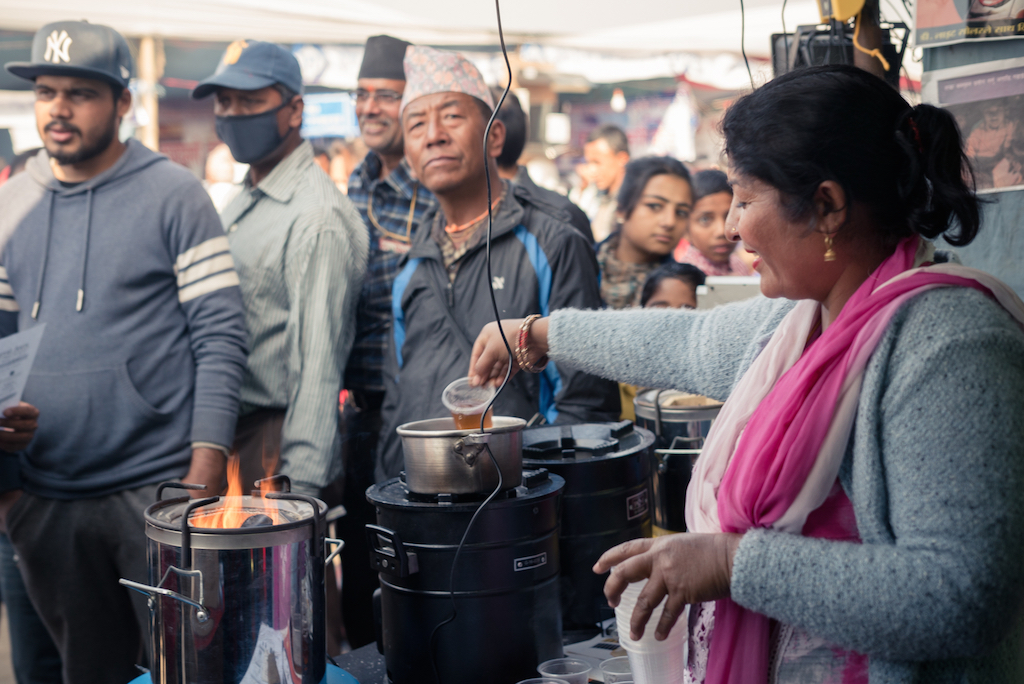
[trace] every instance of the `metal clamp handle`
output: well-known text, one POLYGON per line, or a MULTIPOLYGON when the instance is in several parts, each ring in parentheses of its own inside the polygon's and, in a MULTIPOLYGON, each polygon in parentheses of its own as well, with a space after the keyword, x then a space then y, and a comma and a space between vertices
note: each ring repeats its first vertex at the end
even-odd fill
MULTIPOLYGON (((286 492, 270 492, 265 495, 265 499, 273 499, 297 501, 306 503, 311 506, 313 515, 314 537, 324 534, 324 523, 320 508, 321 501, 311 496, 296 493, 286 492)), ((318 550, 323 551, 323 549, 318 550)))
POLYGON ((257 491, 262 491, 263 484, 274 485, 281 485, 281 491, 285 493, 291 493, 291 482, 289 477, 283 474, 273 475, 273 476, 260 479, 254 482, 254 486, 257 491))
POLYGON ((329 544, 334 544, 335 546, 334 550, 325 558, 325 567, 330 565, 334 558, 338 556, 345 546, 345 542, 341 539, 331 538, 325 538, 325 546, 329 544))
POLYGON ((371 565, 379 572, 403 578, 419 572, 417 553, 406 550, 404 545, 396 532, 380 526, 367 524, 366 532, 371 552, 371 565))
POLYGON ((481 434, 472 434, 461 438, 452 445, 452 451, 465 462, 467 466, 474 467, 480 455, 490 440, 490 435, 486 433, 481 434))
POLYGON ((193 607, 196 611, 196 618, 199 623, 205 623, 209 618, 209 613, 204 606, 204 589, 202 572, 198 570, 184 570, 171 566, 167 570, 161 580, 156 587, 121 578, 118 582, 123 586, 149 596, 151 601, 157 595, 168 597, 193 607), (198 581, 199 593, 199 601, 194 600, 180 593, 163 587, 164 584, 172 572, 180 576, 192 578, 198 581))
POLYGON ((159 484, 156 494, 156 500, 161 502, 164 489, 171 488, 182 489, 192 491, 203 491, 207 489, 206 485, 186 483, 182 482, 164 482, 159 484))

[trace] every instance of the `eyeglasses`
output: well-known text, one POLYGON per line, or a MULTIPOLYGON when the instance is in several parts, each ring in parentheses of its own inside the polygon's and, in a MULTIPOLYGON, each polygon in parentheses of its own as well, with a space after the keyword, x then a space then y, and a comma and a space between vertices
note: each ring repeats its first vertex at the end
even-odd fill
POLYGON ((365 103, 372 99, 381 104, 394 104, 400 102, 402 98, 402 93, 386 89, 371 91, 363 89, 358 89, 355 94, 357 103, 365 103))

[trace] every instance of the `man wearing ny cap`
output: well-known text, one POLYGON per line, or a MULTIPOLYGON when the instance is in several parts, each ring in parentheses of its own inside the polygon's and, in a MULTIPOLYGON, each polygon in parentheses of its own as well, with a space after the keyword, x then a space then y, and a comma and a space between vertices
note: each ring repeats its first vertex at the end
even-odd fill
POLYGON ((42 27, 33 40, 30 62, 5 65, 11 74, 34 81, 36 121, 45 149, 28 163, 26 171, 0 187, 0 336, 47 324, 23 398, 39 408, 38 432, 19 458, 20 484, 5 480, 0 515, 17 553, 30 596, 61 654, 64 683, 123 683, 135 677, 149 619, 145 598, 118 585, 118 578, 148 581, 143 510, 155 500, 157 482, 182 478, 220 490, 236 417, 246 353, 244 313, 228 243, 209 198, 192 174, 134 140, 119 141, 119 123, 132 104, 127 88, 132 66, 128 43, 112 28, 80 22, 58 22, 42 27))
POLYGON ((345 386, 349 391, 349 400, 344 408, 346 471, 344 499, 348 515, 339 522, 339 532, 346 540, 348 551, 342 558, 345 581, 342 598, 347 637, 354 648, 373 641, 372 593, 378 582, 365 558, 369 552, 364 531, 365 524, 375 522, 374 508, 366 501, 364 492, 374 481, 374 456, 381 425, 381 408, 384 397, 384 356, 392 322, 391 289, 403 258, 424 216, 435 209, 437 203, 432 193, 415 179, 405 159, 399 108, 405 85, 403 58, 410 43, 384 34, 368 38, 358 76, 355 106, 361 133, 370 151, 352 173, 347 193, 361 214, 370 238, 369 262, 358 305, 356 338, 345 374, 345 386))
POLYGON ((196 100, 212 95, 218 135, 229 147, 235 160, 251 165, 240 193, 220 214, 241 281, 251 351, 241 393, 241 412, 233 445, 240 456, 243 488, 265 475, 280 454, 280 473, 291 478, 292 491, 313 495, 342 473, 338 419, 338 399, 345 365, 355 332, 355 309, 367 256, 367 234, 354 207, 314 161, 312 145, 301 138, 303 85, 299 64, 290 52, 272 43, 244 40, 230 44, 214 74, 200 83, 191 94, 196 100))
MULTIPOLYGON (((387 387, 377 468, 378 480, 396 476, 403 467, 401 443, 394 429, 407 421, 450 416, 440 400, 444 386, 466 374, 474 338, 494 316, 488 288, 491 284, 502 317, 523 317, 565 307, 599 308, 596 259, 586 239, 531 193, 499 177, 495 158, 503 151, 505 126, 496 120, 487 139, 487 155, 483 152, 484 131, 495 103, 477 68, 459 54, 415 46, 408 48, 405 58, 406 85, 401 108, 406 157, 420 182, 437 196, 440 208, 425 219, 393 288, 394 325, 384 378, 387 387), (490 282, 485 249, 488 215, 488 192, 484 169, 490 171, 493 221, 490 282)), ((613 421, 619 415, 617 385, 599 378, 549 364, 541 374, 519 373, 497 399, 493 414, 529 419, 539 412, 549 423, 613 421)))

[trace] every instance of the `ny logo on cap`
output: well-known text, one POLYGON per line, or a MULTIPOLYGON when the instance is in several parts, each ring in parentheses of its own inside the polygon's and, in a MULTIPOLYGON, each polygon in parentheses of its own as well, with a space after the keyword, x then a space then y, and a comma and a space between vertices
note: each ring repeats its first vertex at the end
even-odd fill
POLYGON ((47 45, 44 60, 58 64, 62 62, 70 62, 69 48, 72 42, 72 38, 68 34, 66 30, 62 30, 59 35, 56 29, 47 38, 47 45))

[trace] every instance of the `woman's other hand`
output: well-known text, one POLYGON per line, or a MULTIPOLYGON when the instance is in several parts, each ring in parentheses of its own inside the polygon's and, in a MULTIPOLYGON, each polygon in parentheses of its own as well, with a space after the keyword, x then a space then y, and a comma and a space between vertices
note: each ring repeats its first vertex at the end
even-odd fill
POLYGON ((630 639, 640 640, 653 611, 667 594, 668 598, 660 620, 656 627, 655 638, 662 641, 666 638, 686 605, 729 597, 733 558, 742 534, 700 534, 682 533, 653 538, 636 539, 619 545, 604 553, 593 568, 594 572, 600 574, 615 568, 606 581, 604 592, 611 607, 618 605, 620 597, 628 584, 649 579, 639 596, 630 621, 630 639))
POLYGON ((38 426, 37 420, 39 416, 39 409, 25 402, 21 402, 16 406, 12 406, 4 410, 2 419, 0 419, 0 449, 10 452, 16 452, 25 449, 31 441, 38 426))
MULTIPOLYGON (((497 323, 489 323, 481 331, 473 347, 468 375, 471 385, 477 386, 489 384, 496 387, 500 385, 508 368, 509 357, 500 333, 497 323)), ((530 363, 538 363, 548 352, 547 338, 548 318, 537 319, 530 327, 527 345, 530 363)), ((510 348, 515 353, 523 319, 507 319, 501 321, 501 328, 504 332, 510 348)), ((512 376, 521 369, 513 359, 512 376)))

